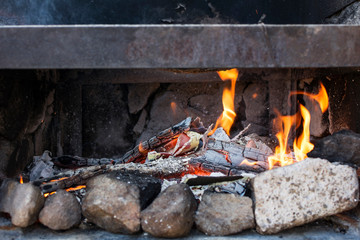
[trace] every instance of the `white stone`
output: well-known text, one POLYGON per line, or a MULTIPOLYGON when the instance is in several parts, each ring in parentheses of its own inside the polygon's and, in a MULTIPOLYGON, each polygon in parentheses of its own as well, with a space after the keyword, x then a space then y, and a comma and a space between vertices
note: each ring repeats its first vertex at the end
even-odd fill
POLYGON ((278 168, 264 172, 258 175, 252 180, 252 184, 255 202, 255 218, 258 232, 264 234, 269 234, 276 233, 282 230, 301 225, 315 220, 324 217, 336 214, 353 208, 357 206, 359 195, 359 183, 355 169, 345 165, 330 163, 328 160, 308 158, 303 161, 284 167, 278 168))

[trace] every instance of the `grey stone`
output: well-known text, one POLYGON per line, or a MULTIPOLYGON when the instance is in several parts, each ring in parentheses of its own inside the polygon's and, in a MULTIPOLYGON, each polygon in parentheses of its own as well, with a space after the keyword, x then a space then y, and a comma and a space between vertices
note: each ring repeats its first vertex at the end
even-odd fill
POLYGON ((234 194, 205 192, 203 196, 195 216, 195 223, 198 230, 208 235, 228 235, 235 234, 247 229, 255 227, 254 217, 252 205, 253 205, 252 200, 248 197, 243 197, 234 194))
POLYGON ((334 164, 322 159, 317 159, 309 158, 300 162, 287 166, 263 172, 252 179, 252 185, 255 202, 255 216, 258 232, 264 234, 269 234, 276 233, 282 230, 301 225, 318 219, 324 217, 339 213, 356 207, 359 195, 359 185, 355 169, 345 165, 334 164))
POLYGON ((10 179, 7 179, 3 181, 0 187, 0 212, 2 212, 9 213, 10 214, 12 206, 13 197, 15 190, 20 183, 10 179))
POLYGON ((354 164, 360 168, 360 134, 347 130, 343 130, 334 134, 323 138, 315 142, 314 149, 307 155, 310 157, 317 157, 321 158, 326 159, 332 162, 341 162, 345 163, 354 164))
POLYGON ((45 204, 39 215, 39 219, 42 224, 54 230, 65 230, 70 228, 79 224, 81 220, 81 207, 79 203, 74 195, 64 190, 58 190, 56 193, 50 196, 46 199, 45 204))
POLYGON ((105 229, 110 232, 119 233, 132 234, 138 232, 140 229, 140 193, 137 186, 120 181, 109 175, 100 175, 87 182, 87 192, 82 204, 82 213, 89 221, 94 223, 98 226, 105 229))
POLYGON ((36 222, 38 218, 39 213, 43 206, 45 200, 43 195, 39 188, 35 186, 30 183, 26 183, 24 184, 19 184, 16 188, 13 197, 11 211, 10 213, 12 222, 13 225, 21 227, 26 227, 36 222))
POLYGON ((160 194, 150 205, 150 206, 141 212, 141 225, 144 231, 156 237, 172 238, 179 237, 183 237, 189 234, 194 222, 194 216, 197 206, 197 204, 193 194, 190 189, 186 184, 176 184, 170 186, 162 192, 160 194))
POLYGON ((327 19, 326 20, 327 23, 336 24, 360 24, 360 2, 358 1, 356 1, 356 2, 350 5, 345 8, 339 13, 327 19))
POLYGON ((160 87, 160 83, 145 83, 141 84, 129 84, 128 87, 128 92, 129 90, 128 97, 128 101, 129 111, 131 114, 135 114, 142 110, 146 105, 148 101, 148 98, 160 87))

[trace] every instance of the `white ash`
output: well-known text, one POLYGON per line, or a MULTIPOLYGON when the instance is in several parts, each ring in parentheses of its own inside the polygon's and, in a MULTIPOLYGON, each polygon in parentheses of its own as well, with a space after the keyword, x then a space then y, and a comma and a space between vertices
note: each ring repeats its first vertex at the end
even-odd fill
POLYGON ((34 155, 32 164, 28 167, 30 174, 29 173, 30 181, 32 181, 37 180, 41 178, 45 178, 52 177, 54 174, 54 165, 52 161, 52 155, 50 151, 46 150, 45 150, 42 156, 35 156, 34 155))
POLYGON ((230 142, 230 138, 229 137, 226 133, 222 127, 218 127, 220 128, 217 128, 215 132, 211 135, 211 138, 213 138, 217 140, 226 142, 230 142))

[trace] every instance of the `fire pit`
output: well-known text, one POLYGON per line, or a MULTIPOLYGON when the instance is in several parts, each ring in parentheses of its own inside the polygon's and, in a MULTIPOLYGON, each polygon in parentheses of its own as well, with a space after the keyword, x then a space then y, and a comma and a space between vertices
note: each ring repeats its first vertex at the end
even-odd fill
MULTIPOLYGON (((253 11, 246 19, 236 16, 232 10, 216 2, 206 1, 205 7, 189 3, 169 3, 157 12, 157 21, 145 10, 142 25, 133 24, 126 14, 117 20, 112 16, 102 17, 100 8, 80 20, 77 15, 62 18, 74 22, 60 22, 67 6, 63 1, 43 4, 38 10, 47 10, 47 16, 36 20, 13 5, 1 4, 0 22, 8 24, 0 27, 1 56, 0 63, 0 136, 1 218, 0 231, 5 238, 74 237, 85 234, 93 238, 144 237, 181 237, 204 238, 203 234, 221 236, 234 234, 238 237, 273 239, 278 237, 319 238, 357 238, 359 234, 359 174, 360 114, 358 93, 360 70, 359 43, 360 27, 355 25, 272 25, 267 23, 287 23, 308 24, 339 21, 348 9, 356 9, 357 2, 337 15, 329 16, 353 1, 333 4, 325 11, 314 5, 310 8, 313 17, 282 16, 267 7, 245 8, 241 12, 253 11), (65 23, 94 23, 90 25, 62 25, 65 23), (98 25, 115 22, 121 25, 98 25)), ((241 9, 241 3, 231 2, 234 9, 241 9)), ((119 0, 114 6, 130 7, 119 0)), ((294 9, 287 2, 282 9, 294 9)), ((41 6, 36 2, 25 6, 41 6)), ((148 7, 154 11, 157 3, 148 7)), ((96 1, 89 6, 99 7, 96 1)))

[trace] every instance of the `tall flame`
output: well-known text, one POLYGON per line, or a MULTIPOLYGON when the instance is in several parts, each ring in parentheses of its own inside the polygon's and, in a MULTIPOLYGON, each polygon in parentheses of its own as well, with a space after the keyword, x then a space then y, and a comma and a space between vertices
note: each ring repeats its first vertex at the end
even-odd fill
MULTIPOLYGON (((275 150, 275 154, 268 158, 269 168, 270 169, 277 165, 283 166, 291 164, 294 162, 304 160, 309 152, 313 149, 314 145, 310 141, 310 122, 311 118, 310 113, 304 106, 300 104, 299 106, 300 110, 300 114, 299 112, 294 115, 290 116, 281 116, 278 112, 278 116, 275 120, 275 125, 279 131, 276 135, 279 142, 279 146, 275 150), (294 128, 297 129, 301 123, 302 118, 302 131, 300 136, 294 140, 293 146, 295 158, 291 155, 289 145, 288 147, 288 142, 290 130, 294 128)), ((290 93, 290 97, 292 95, 301 94, 310 98, 314 100, 319 103, 320 108, 323 114, 327 110, 328 106, 328 96, 325 87, 320 82, 320 89, 318 94, 313 94, 305 92, 299 91, 290 93)))
POLYGON ((223 81, 230 80, 231 80, 231 84, 230 88, 226 87, 223 91, 222 101, 223 105, 223 111, 219 118, 217 120, 216 124, 214 128, 208 135, 212 135, 218 127, 222 127, 229 136, 230 134, 230 129, 233 123, 236 116, 234 106, 235 88, 236 82, 238 75, 238 70, 236 69, 229 69, 231 70, 223 71, 219 71, 217 72, 219 76, 223 81))

